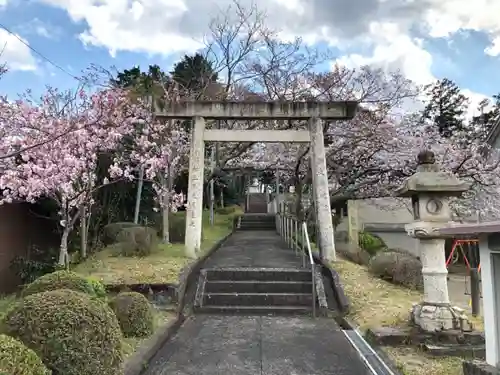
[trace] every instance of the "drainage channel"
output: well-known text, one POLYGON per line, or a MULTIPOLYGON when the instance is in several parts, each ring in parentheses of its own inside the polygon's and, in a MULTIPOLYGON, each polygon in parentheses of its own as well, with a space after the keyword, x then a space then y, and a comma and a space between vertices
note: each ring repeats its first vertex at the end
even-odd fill
POLYGON ((337 317, 336 320, 345 336, 349 342, 358 353, 358 354, 369 370, 371 375, 400 375, 391 369, 379 355, 363 337, 358 330, 354 328, 342 317, 337 317))

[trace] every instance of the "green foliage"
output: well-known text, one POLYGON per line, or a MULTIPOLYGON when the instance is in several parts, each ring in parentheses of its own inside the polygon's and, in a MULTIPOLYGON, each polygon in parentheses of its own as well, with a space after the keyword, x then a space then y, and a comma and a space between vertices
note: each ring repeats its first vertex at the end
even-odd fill
POLYGON ((422 264, 417 258, 409 254, 396 251, 389 251, 377 254, 370 260, 369 267, 370 272, 376 276, 391 282, 411 288, 421 288, 423 285, 422 271, 421 273, 422 264))
POLYGON ((203 92, 209 84, 217 81, 218 75, 214 70, 212 62, 208 61, 201 53, 197 53, 192 56, 185 55, 183 59, 175 65, 173 70, 171 73, 173 79, 180 85, 182 90, 191 94, 198 94, 203 92))
POLYGON ((88 294, 88 295, 92 296, 96 295, 93 285, 88 279, 74 272, 64 270, 60 270, 42 276, 26 286, 23 291, 23 296, 28 296, 37 293, 62 289, 68 289, 88 294))
POLYGON ((48 368, 62 375, 116 375, 120 374, 123 359, 121 349, 123 337, 116 317, 112 310, 102 300, 91 298, 86 294, 66 289, 62 289, 35 294, 25 298, 16 304, 6 315, 2 325, 2 332, 17 339, 33 350, 42 360, 48 368))
POLYGON ((185 239, 185 231, 186 219, 185 214, 178 213, 169 215, 169 239, 171 243, 184 243, 185 239))
POLYGON ((110 301, 110 305, 118 319, 122 331, 125 337, 146 337, 152 335, 154 328, 154 316, 153 309, 146 297, 139 293, 135 292, 121 292, 114 299, 110 301))
POLYGON ((359 232, 359 246, 364 250, 370 254, 370 256, 373 256, 386 247, 384 241, 379 237, 370 233, 366 232, 359 232))
POLYGON ((92 286, 95 296, 99 298, 105 298, 107 295, 106 289, 103 283, 99 280, 91 276, 87 276, 86 279, 92 286))
POLYGON ((431 98, 424 111, 422 117, 432 121, 438 128, 441 135, 445 137, 450 137, 453 133, 464 129, 464 116, 468 107, 468 99, 461 91, 457 84, 448 79, 444 78, 431 85, 426 87, 427 93, 431 98))
POLYGON ((119 242, 118 238, 122 230, 128 228, 134 228, 140 225, 130 222, 117 222, 115 223, 110 223, 104 227, 103 236, 102 240, 104 245, 109 245, 119 242))
POLYGON ((216 214, 224 215, 228 215, 233 214, 238 211, 241 211, 241 207, 238 205, 228 205, 230 206, 220 207, 216 208, 215 211, 216 214))
POLYGON ((5 375, 50 375, 51 373, 45 366, 41 360, 34 351, 28 348, 21 342, 13 338, 3 334, 0 334, 0 374, 5 375))
POLYGON ((117 236, 117 243, 115 247, 120 255, 129 257, 136 256, 147 256, 154 252, 157 248, 159 242, 156 230, 152 228, 137 226, 135 227, 130 227, 122 229, 117 236))
POLYGON ((42 249, 36 246, 32 246, 29 250, 28 256, 17 256, 11 261, 10 268, 21 280, 21 284, 27 284, 32 282, 39 277, 51 272, 55 271, 57 262, 56 263, 57 249, 42 249))

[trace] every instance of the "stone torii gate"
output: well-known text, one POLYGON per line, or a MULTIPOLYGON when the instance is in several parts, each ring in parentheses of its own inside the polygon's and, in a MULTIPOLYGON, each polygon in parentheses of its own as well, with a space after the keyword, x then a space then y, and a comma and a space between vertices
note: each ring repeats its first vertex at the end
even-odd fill
POLYGON ((237 102, 189 101, 171 103, 167 111, 155 113, 157 119, 192 119, 194 124, 192 129, 189 162, 188 204, 187 208, 185 240, 186 254, 195 259, 201 246, 205 143, 207 141, 230 142, 265 142, 270 143, 287 142, 310 143, 312 154, 313 195, 319 227, 321 257, 327 260, 335 260, 335 250, 324 142, 323 127, 323 120, 342 120, 353 119, 359 103, 350 101, 344 102, 237 102), (245 130, 205 129, 206 119, 213 120, 308 120, 310 130, 245 130))

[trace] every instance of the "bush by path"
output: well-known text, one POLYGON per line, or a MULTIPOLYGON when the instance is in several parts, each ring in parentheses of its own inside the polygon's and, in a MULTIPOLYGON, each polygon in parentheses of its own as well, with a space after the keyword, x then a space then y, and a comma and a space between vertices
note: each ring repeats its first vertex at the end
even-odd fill
POLYGON ((113 311, 102 301, 82 293, 67 289, 60 289, 31 295, 19 301, 7 312, 1 327, 2 332, 17 339, 37 353, 45 364, 58 375, 118 375, 123 363, 122 350, 122 343, 123 337, 116 317, 113 311))

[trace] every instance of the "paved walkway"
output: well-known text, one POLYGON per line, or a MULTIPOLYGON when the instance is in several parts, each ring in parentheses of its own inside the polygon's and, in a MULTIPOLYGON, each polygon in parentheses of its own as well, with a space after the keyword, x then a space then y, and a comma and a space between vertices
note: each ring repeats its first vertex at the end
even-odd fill
MULTIPOLYGON (((196 315, 189 318, 180 329, 178 333, 161 348, 147 368, 144 375, 369 375, 368 371, 333 319, 326 318, 263 316, 224 316, 196 315)), ((212 257, 207 263, 205 267, 277 267, 296 268, 301 266, 301 261, 283 242, 275 233, 263 231, 242 231, 234 234, 212 257)))
POLYGON ((274 231, 239 231, 232 235, 216 253, 212 255, 205 264, 205 268, 222 267, 289 268, 298 268, 302 266, 302 261, 300 256, 295 255, 294 251, 290 249, 286 245, 274 231))

